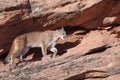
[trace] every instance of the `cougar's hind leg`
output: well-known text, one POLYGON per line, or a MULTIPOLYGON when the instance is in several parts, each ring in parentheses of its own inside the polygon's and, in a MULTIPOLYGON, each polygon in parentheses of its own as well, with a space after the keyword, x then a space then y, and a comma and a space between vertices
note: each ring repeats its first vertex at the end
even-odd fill
POLYGON ((23 57, 26 53, 27 55, 27 51, 28 52, 30 48, 26 47, 25 47, 21 53, 19 58, 20 58, 21 63, 22 62, 27 61, 23 59, 23 57))
POLYGON ((10 60, 10 66, 15 67, 16 67, 15 58, 16 58, 15 55, 11 55, 10 60))

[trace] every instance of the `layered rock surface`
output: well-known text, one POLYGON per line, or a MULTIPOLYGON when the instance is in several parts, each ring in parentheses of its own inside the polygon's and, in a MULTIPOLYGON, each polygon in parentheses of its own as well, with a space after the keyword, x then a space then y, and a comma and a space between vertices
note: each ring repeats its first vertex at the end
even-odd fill
MULTIPOLYGON (((44 61, 42 58, 40 49, 31 49, 28 53, 25 58, 29 60, 27 64, 21 63, 19 63, 17 68, 15 69, 9 70, 9 68, 8 64, 4 65, 0 62, 0 79, 3 80, 9 80, 10 78, 14 80, 21 80, 25 79, 32 80, 42 80, 40 79, 47 80, 85 80, 98 80, 96 79, 105 80, 119 80, 120 78, 120 48, 120 25, 119 27, 120 21, 120 1, 118 0, 0 0, 0 54, 2 55, 4 53, 8 53, 11 44, 14 38, 22 34, 34 31, 43 31, 47 29, 57 29, 64 26, 67 33, 67 36, 64 41, 59 40, 58 43, 57 47, 59 52, 58 51, 58 56, 54 59, 52 59, 48 62, 44 61)), ((4 60, 4 56, 0 56, 0 60, 4 60)), ((47 55, 50 56, 53 54, 51 52, 47 52, 51 54, 47 55)))
MULTIPOLYGON (((98 80, 119 80, 120 68, 120 43, 120 38, 117 37, 117 34, 113 34, 113 30, 115 33, 115 29, 111 30, 112 31, 103 30, 99 30, 87 31, 87 32, 78 28, 77 29, 73 28, 72 28, 66 32, 70 33, 67 36, 64 41, 60 40, 59 39, 57 47, 58 49, 58 56, 55 58, 53 58, 48 62, 43 59, 41 54, 40 48, 29 51, 25 58, 29 61, 28 62, 27 64, 23 62, 18 64, 17 68, 13 69, 9 69, 9 64, 5 65, 1 64, 0 76, 1 80, 8 80, 9 78, 17 80, 27 79, 30 80, 41 80, 39 79, 48 80, 98 80), (10 77, 5 77, 8 76, 10 77), (97 37, 96 35, 97 33, 97 37)), ((52 54, 51 52, 47 52, 49 53, 48 56, 52 56, 52 54)))
POLYGON ((109 26, 111 27, 119 24, 120 22, 120 15, 119 17, 120 9, 119 11, 120 5, 120 1, 118 0, 64 0, 66 1, 62 0, 0 0, 0 37, 1 35, 0 46, 1 52, 7 50, 1 50, 6 48, 8 50, 10 44, 15 37, 21 34, 33 31, 40 30, 51 29, 55 29, 61 27, 65 27, 67 26, 72 27, 77 26, 88 29, 95 29, 107 26, 109 26))

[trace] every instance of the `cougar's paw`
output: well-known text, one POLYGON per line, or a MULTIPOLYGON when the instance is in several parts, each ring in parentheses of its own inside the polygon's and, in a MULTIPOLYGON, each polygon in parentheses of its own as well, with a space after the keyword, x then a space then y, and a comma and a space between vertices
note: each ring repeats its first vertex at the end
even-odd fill
POLYGON ((58 56, 55 54, 53 54, 52 58, 56 58, 58 56))
POLYGON ((43 60, 48 61, 46 62, 50 61, 51 57, 47 56, 43 57, 43 60))
POLYGON ((17 67, 17 64, 15 63, 11 64, 9 66, 10 69, 13 69, 17 67))
POLYGON ((29 61, 24 59, 20 62, 25 62, 25 63, 29 61))

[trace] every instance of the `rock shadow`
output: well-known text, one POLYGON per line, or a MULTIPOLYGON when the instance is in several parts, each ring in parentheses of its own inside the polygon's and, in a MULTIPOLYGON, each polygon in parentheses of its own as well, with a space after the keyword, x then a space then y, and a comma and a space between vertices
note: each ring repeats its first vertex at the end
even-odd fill
POLYGON ((24 57, 25 59, 27 56, 31 56, 33 53, 33 55, 32 59, 28 60, 28 62, 31 61, 36 61, 41 60, 43 56, 42 53, 41 48, 39 47, 34 47, 36 48, 31 48, 28 52, 24 57))
POLYGON ((81 31, 81 32, 74 35, 84 35, 88 33, 89 32, 91 31, 89 30, 87 30, 81 27, 75 26, 77 27, 65 27, 65 31, 67 32, 67 35, 72 34, 77 31, 81 31))
POLYGON ((5 59, 7 55, 8 54, 4 54, 0 56, 0 63, 1 61, 4 65, 5 63, 4 64, 5 60, 5 59))
POLYGON ((63 44, 60 44, 56 45, 56 46, 58 50, 58 54, 56 54, 60 56, 63 55, 66 51, 67 53, 67 50, 76 46, 79 44, 80 44, 80 40, 76 40, 75 42, 67 42, 63 44))

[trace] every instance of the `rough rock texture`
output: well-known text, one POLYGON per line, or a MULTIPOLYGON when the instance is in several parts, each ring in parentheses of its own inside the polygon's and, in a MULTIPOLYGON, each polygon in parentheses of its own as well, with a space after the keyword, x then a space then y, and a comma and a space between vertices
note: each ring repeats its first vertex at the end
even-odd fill
MULTIPOLYGON (((0 72, 0 79, 3 80, 9 80, 9 78, 13 80, 37 80, 119 80, 120 78, 119 76, 120 72, 120 38, 117 37, 118 34, 112 34, 113 30, 108 31, 106 30, 94 30, 89 32, 83 31, 78 28, 77 29, 73 28, 66 30, 69 34, 68 35, 65 39, 64 41, 60 40, 59 39, 57 47, 58 49, 58 55, 56 58, 52 59, 48 62, 43 59, 40 60, 41 57, 39 53, 41 53, 41 51, 36 52, 37 48, 34 52, 28 52, 33 54, 31 54, 27 55, 26 60, 27 58, 28 62, 27 64, 23 63, 19 63, 16 69, 9 69, 9 64, 5 65, 4 66, 1 62, 1 67, 2 65, 0 72), (96 35, 97 33, 97 37, 96 35)), ((50 52, 49 56, 51 56, 53 54, 50 52)))
POLYGON ((72 27, 77 26, 88 29, 92 29, 99 28, 107 26, 112 26, 116 25, 120 23, 120 14, 119 16, 120 10, 119 11, 120 5, 120 1, 118 0, 0 0, 0 38, 1 36, 0 45, 0 50, 1 54, 9 49, 10 46, 9 45, 15 37, 21 34, 29 32, 38 30, 51 29, 55 29, 61 27, 65 27, 67 26, 72 27))
MULTIPOLYGON (((120 0, 0 0, 0 55, 4 53, 8 53, 11 43, 15 37, 22 34, 34 31, 43 31, 47 29, 57 29, 64 26, 67 33, 67 36, 64 41, 60 40, 58 40, 58 45, 56 46, 58 49, 58 54, 56 58, 52 59, 48 62, 43 60, 42 57, 40 48, 35 48, 31 49, 25 57, 28 61, 28 63, 27 64, 23 63, 19 63, 17 59, 16 58, 16 62, 18 62, 17 68, 9 69, 9 64, 5 65, 2 62, 6 56, 0 56, 0 76, 0 80, 10 80, 8 79, 15 80, 120 80, 120 25, 119 27, 120 21, 120 0)), ((52 56, 52 53, 48 51, 48 56, 52 56)))

